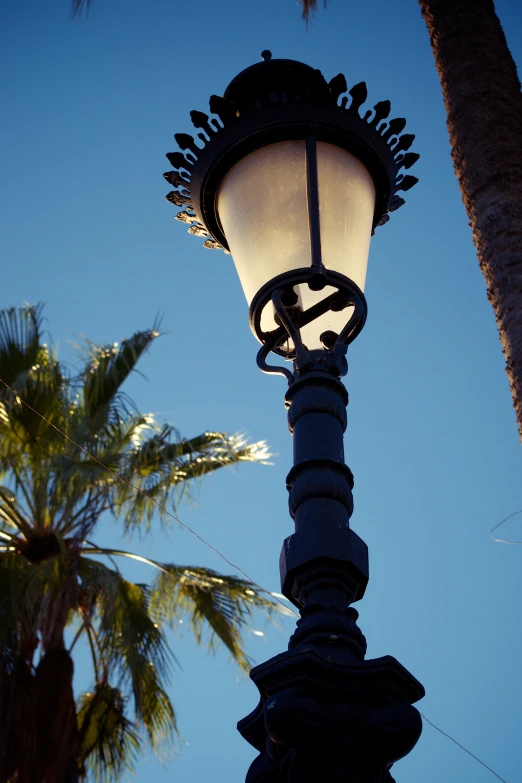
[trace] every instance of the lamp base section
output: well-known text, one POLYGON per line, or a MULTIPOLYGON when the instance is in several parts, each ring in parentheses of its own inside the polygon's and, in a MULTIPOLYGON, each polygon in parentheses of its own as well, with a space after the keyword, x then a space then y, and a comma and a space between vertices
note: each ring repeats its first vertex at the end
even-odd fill
POLYGON ((342 779, 354 783, 394 783, 389 771, 393 763, 409 753, 420 737, 422 726, 420 713, 411 705, 424 696, 423 686, 392 656, 360 661, 346 646, 338 646, 333 641, 319 646, 303 645, 277 656, 252 670, 250 676, 260 691, 261 699, 256 710, 237 724, 242 737, 261 752, 247 772, 246 783, 339 783, 342 779))

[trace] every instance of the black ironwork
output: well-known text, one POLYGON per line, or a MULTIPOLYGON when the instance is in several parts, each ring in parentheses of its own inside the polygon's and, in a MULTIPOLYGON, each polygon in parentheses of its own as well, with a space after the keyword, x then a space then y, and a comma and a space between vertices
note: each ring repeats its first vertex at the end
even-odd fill
MULTIPOLYGON (((341 274, 323 267, 319 268, 312 266, 291 271, 275 277, 262 287, 253 298, 249 311, 250 327, 263 346, 257 356, 262 363, 270 351, 289 359, 295 359, 295 346, 292 332, 282 326, 270 332, 264 331, 261 326, 261 320, 264 309, 272 301, 275 292, 282 291, 285 298, 286 310, 291 321, 298 330, 330 311, 338 312, 351 307, 353 311, 340 335, 327 331, 320 336, 324 348, 330 348, 337 342, 345 346, 352 342, 362 329, 367 318, 367 304, 363 293, 354 282, 341 274), (299 285, 307 285, 311 290, 320 291, 327 287, 337 289, 335 293, 331 293, 304 312, 297 305, 297 296, 294 289, 299 285)), ((260 368, 267 371, 265 367, 260 368)))
POLYGON ((362 82, 352 87, 345 96, 341 97, 348 89, 345 77, 341 73, 327 83, 320 71, 297 61, 281 59, 272 60, 269 51, 264 51, 262 62, 249 67, 233 79, 222 97, 213 95, 210 99, 211 118, 203 112, 191 111, 191 120, 197 131, 197 141, 189 134, 175 134, 175 138, 182 152, 167 153, 167 157, 175 170, 164 175, 168 182, 178 189, 170 192, 166 198, 182 210, 176 218, 190 224, 189 233, 206 238, 204 247, 229 250, 216 209, 216 195, 222 180, 234 164, 253 151, 268 144, 288 140, 307 139, 312 135, 319 141, 332 143, 352 153, 366 166, 374 181, 376 189, 376 201, 373 226, 381 225, 389 219, 389 213, 399 208, 405 201, 397 193, 410 189, 417 181, 414 176, 400 174, 401 169, 409 169, 419 157, 416 153, 407 152, 415 137, 411 134, 402 134, 406 121, 402 118, 389 119, 390 101, 381 101, 361 115, 360 110, 367 97, 366 84, 362 82))
POLYGON ((246 783, 376 783, 393 783, 389 767, 413 748, 421 733, 421 717, 412 704, 424 696, 424 688, 395 658, 388 656, 365 661, 366 641, 357 624, 358 613, 351 605, 363 597, 369 576, 367 547, 348 525, 353 511, 353 476, 344 459, 343 434, 347 426, 346 409, 348 394, 340 379, 347 373, 346 344, 341 334, 329 348, 308 351, 303 345, 288 292, 281 288, 274 291, 271 298, 280 328, 260 350, 264 356, 285 337, 294 345, 294 369, 261 367, 266 371, 281 372, 290 380, 286 399, 289 427, 294 439, 294 464, 287 478, 290 513, 295 522, 295 533, 284 541, 280 562, 282 592, 301 612, 287 651, 252 669, 250 676, 260 692, 260 705, 237 725, 241 735, 260 752, 247 773, 246 783))
POLYGON ((306 160, 307 182, 307 195, 309 226, 312 267, 323 270, 321 246, 320 225, 319 202, 318 174, 317 167, 317 139, 313 134, 306 137, 306 160))
POLYGON ((367 96, 364 82, 350 88, 348 100, 346 79, 341 73, 327 84, 320 71, 292 60, 273 60, 265 50, 262 63, 247 68, 230 83, 223 97, 210 97, 211 118, 200 112, 190 112, 199 143, 189 134, 174 135, 182 151, 166 155, 176 171, 163 175, 175 189, 166 198, 181 209, 176 218, 190 225, 189 233, 205 237, 204 247, 228 249, 215 204, 219 186, 232 167, 246 155, 268 144, 289 140, 305 140, 311 265, 282 274, 266 283, 253 297, 249 314, 251 329, 262 344, 256 361, 264 372, 283 374, 290 384, 286 397, 289 427, 294 436, 294 464, 287 478, 290 512, 295 522, 295 533, 284 541, 280 562, 282 591, 301 613, 287 651, 252 670, 250 675, 260 693, 260 705, 237 725, 243 737, 260 752, 246 776, 249 783, 393 783, 389 767, 413 748, 421 733, 421 716, 412 705, 425 694, 422 685, 391 656, 365 661, 366 641, 357 624, 358 614, 351 604, 363 598, 369 575, 367 547, 348 524, 353 511, 353 476, 344 459, 343 435, 346 428, 347 392, 340 379, 347 373, 347 348, 364 326, 368 309, 364 295, 355 283, 322 263, 317 171, 317 142, 332 143, 356 156, 371 174, 377 192, 372 228, 387 221, 389 213, 405 203, 397 192, 410 189, 418 180, 399 171, 411 167, 419 155, 405 152, 412 145, 413 135, 403 134, 405 119, 388 120, 390 103, 382 100, 361 116, 360 109, 367 96), (303 328, 330 311, 347 310, 346 324, 338 334, 328 330, 319 335, 323 349, 309 350, 303 342, 303 328), (303 310, 298 293, 305 287, 325 295, 303 310), (266 362, 270 351, 293 361, 293 370, 266 362), (270 332, 263 328, 265 308, 272 308, 276 326, 270 332))

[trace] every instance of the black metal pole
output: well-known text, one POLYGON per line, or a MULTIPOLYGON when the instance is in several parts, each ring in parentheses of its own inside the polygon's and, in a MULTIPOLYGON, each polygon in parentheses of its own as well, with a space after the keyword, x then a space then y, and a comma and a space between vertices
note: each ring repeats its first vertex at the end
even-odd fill
POLYGON ((247 774, 246 783, 337 783, 342 780, 352 783, 390 783, 390 766, 413 748, 421 733, 421 718, 412 704, 425 694, 422 685, 391 656, 365 661, 366 641, 356 622, 359 614, 350 605, 363 596, 368 579, 367 545, 348 527, 353 508, 353 476, 344 461, 343 434, 346 428, 347 391, 339 379, 347 370, 344 351, 312 350, 294 364, 294 377, 286 396, 289 426, 294 438, 294 465, 288 476, 289 504, 296 532, 284 542, 280 563, 282 591, 300 610, 300 619, 287 651, 252 669, 250 675, 262 695, 257 709, 237 725, 243 737, 261 752, 247 774))
POLYGON ((250 673, 262 696, 257 709, 238 724, 240 732, 261 753, 248 772, 247 783, 338 783, 380 783, 391 780, 390 765, 411 750, 421 733, 420 715, 411 705, 425 694, 422 687, 392 656, 365 661, 366 646, 352 604, 363 596, 368 579, 367 545, 350 529, 353 477, 344 461, 343 434, 346 427, 347 392, 339 379, 346 373, 345 347, 360 333, 366 319, 365 295, 351 279, 326 265, 322 257, 317 144, 330 144, 355 156, 368 170, 376 190, 372 228, 382 224, 405 202, 397 193, 409 190, 418 180, 400 171, 411 167, 420 156, 408 151, 415 137, 404 133, 404 118, 389 119, 390 101, 380 101, 364 112, 367 91, 364 81, 349 88, 342 73, 327 82, 319 70, 293 60, 273 60, 266 49, 262 61, 236 75, 222 96, 212 96, 209 105, 212 116, 194 110, 190 115, 199 139, 184 133, 174 135, 181 151, 166 155, 174 169, 164 175, 175 189, 166 198, 182 210, 176 218, 190 225, 189 233, 207 238, 204 247, 230 249, 220 221, 216 198, 225 176, 239 161, 260 148, 287 140, 305 140, 311 264, 284 272, 264 284, 251 301, 249 316, 252 330, 262 345, 256 361, 264 372, 283 374, 291 384, 286 398, 290 429, 294 437, 294 465, 288 477, 290 508, 297 530, 284 543, 281 559, 282 592, 299 608, 301 616, 287 650, 250 673), (337 312, 350 308, 352 312, 340 334, 327 330, 317 335, 324 350, 306 350, 299 333, 330 311, 337 312), (325 296, 304 310, 299 309, 296 287, 307 285, 311 291, 325 290, 325 296), (278 326, 267 333, 262 326, 264 308, 274 306, 278 326), (269 352, 294 360, 294 371, 266 363, 269 352))

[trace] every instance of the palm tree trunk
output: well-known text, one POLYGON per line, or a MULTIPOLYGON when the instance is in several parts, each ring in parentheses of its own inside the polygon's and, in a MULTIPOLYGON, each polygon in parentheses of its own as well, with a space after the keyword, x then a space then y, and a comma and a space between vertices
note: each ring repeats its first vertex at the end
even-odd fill
POLYGON ((40 783, 41 779, 38 757, 38 739, 36 693, 35 679, 26 662, 20 655, 10 662, 8 669, 1 667, 0 676, 0 735, 1 739, 0 758, 0 782, 5 783, 40 783))
MULTIPOLYGON (((38 748, 38 764, 41 776, 38 783, 77 783, 80 777, 79 762, 79 737, 73 687, 74 664, 65 646, 64 634, 70 612, 75 610, 78 604, 78 564, 79 554, 77 548, 70 546, 58 561, 61 572, 59 581, 54 590, 49 591, 40 608, 41 617, 40 626, 42 657, 35 672, 36 688, 38 748)), ((56 547, 49 547, 52 557, 60 545, 56 539, 56 547)))
POLYGON ((41 771, 40 783, 77 783, 79 776, 78 758, 79 754, 79 742, 75 704, 73 692, 73 662, 68 652, 64 649, 54 649, 47 652, 39 664, 36 673, 38 721, 38 760, 41 771))
POLYGON ((521 439, 522 435, 522 100, 520 81, 492 0, 419 0, 422 14, 428 28, 444 98, 454 166, 471 226, 481 268, 487 284, 488 296, 495 313, 521 439))

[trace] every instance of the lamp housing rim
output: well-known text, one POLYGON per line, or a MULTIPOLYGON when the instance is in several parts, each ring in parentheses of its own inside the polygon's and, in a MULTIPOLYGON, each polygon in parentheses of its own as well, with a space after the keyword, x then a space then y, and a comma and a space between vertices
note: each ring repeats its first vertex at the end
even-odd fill
POLYGON ((246 68, 233 79, 225 90, 224 97, 212 95, 209 104, 212 117, 200 111, 190 111, 191 120, 198 132, 195 137, 185 133, 174 134, 182 152, 167 153, 167 157, 175 170, 164 173, 165 179, 177 189, 167 194, 166 199, 183 210, 175 217, 189 225, 189 233, 205 238, 204 247, 230 251, 217 211, 216 200, 220 185, 233 166, 252 152, 281 141, 298 140, 314 135, 317 142, 330 143, 352 154, 365 166, 373 180, 377 192, 372 229, 389 221, 389 214, 405 203, 397 192, 409 190, 418 179, 399 170, 411 168, 420 155, 408 151, 415 137, 411 134, 402 134, 407 121, 402 118, 388 119, 391 108, 389 100, 381 101, 363 114, 361 108, 367 99, 367 88, 363 81, 349 89, 342 73, 327 82, 320 71, 298 61, 283 59, 272 60, 270 52, 264 51, 263 61, 246 68))
POLYGON ((265 147, 287 141, 303 141, 309 136, 314 136, 317 142, 331 144, 351 154, 365 166, 373 181, 376 194, 372 230, 377 226, 387 211, 391 193, 395 183, 395 173, 378 154, 370 143, 342 125, 342 116, 339 108, 306 105, 302 107, 292 106, 294 117, 290 118, 285 110, 278 106, 263 107, 262 113, 264 122, 260 124, 261 117, 250 113, 229 127, 225 127, 219 135, 220 148, 216 148, 218 139, 203 149, 192 171, 190 189, 191 201, 198 220, 206 227, 211 235, 225 250, 231 252, 218 214, 217 199, 220 186, 233 167, 248 155, 265 147))

